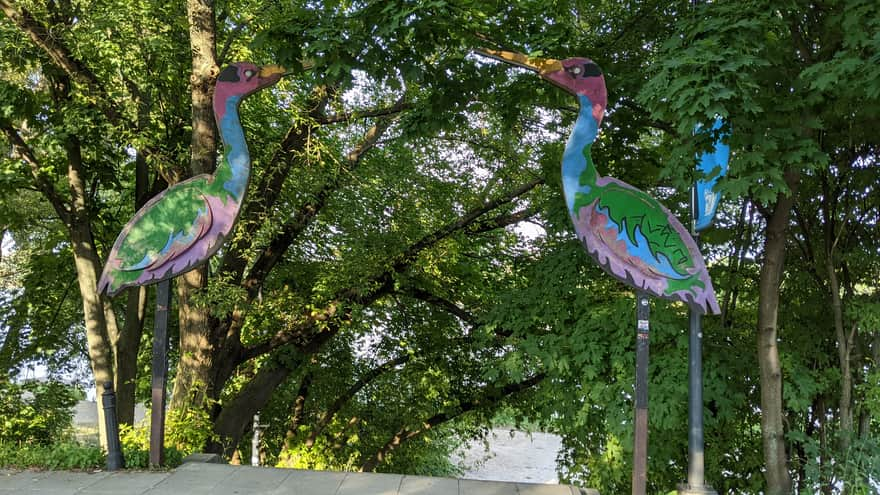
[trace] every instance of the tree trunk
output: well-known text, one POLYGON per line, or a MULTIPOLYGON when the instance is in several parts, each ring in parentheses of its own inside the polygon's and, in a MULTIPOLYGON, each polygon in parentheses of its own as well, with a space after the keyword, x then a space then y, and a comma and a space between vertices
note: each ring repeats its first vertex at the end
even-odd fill
MULTIPOLYGON (((207 266, 202 266, 178 278, 180 345, 180 359, 170 404, 172 409, 181 409, 191 407, 203 407, 207 398, 216 396, 216 386, 212 370, 214 364, 213 358, 217 345, 213 337, 209 308, 199 306, 193 303, 192 296, 198 290, 207 286, 208 272, 207 266)), ((214 83, 219 70, 216 64, 214 7, 212 0, 187 0, 192 64, 191 82, 192 126, 190 174, 208 173, 214 170, 217 146, 212 100, 214 83)))
POLYGON ((114 348, 117 409, 117 419, 120 425, 134 425, 135 396, 137 376, 137 361, 142 334, 146 311, 147 293, 145 287, 128 288, 125 322, 122 330, 115 335, 111 332, 112 344, 114 348))
MULTIPOLYGON (((102 270, 100 260, 95 249, 86 203, 86 190, 82 170, 82 159, 78 140, 73 135, 67 138, 66 147, 68 158, 68 181, 71 193, 71 216, 70 233, 78 283, 83 304, 84 318, 89 355, 98 398, 103 394, 105 382, 114 383, 113 361, 112 348, 108 333, 106 308, 104 302, 97 292, 97 281, 102 270)), ((107 443, 103 407, 98 407, 99 444, 106 449, 107 443)))
MULTIPOLYGON (((871 371, 876 372, 880 371, 880 329, 876 329, 873 333, 871 346, 872 350, 872 369, 868 369, 871 371)), ((871 435, 871 430, 872 416, 871 411, 866 408, 860 416, 859 435, 860 439, 868 439, 871 435)))
MULTIPOLYGON (((114 327, 109 329, 115 357, 117 413, 117 418, 120 425, 134 425, 135 396, 137 377, 137 360, 146 316, 147 290, 144 286, 126 290, 126 308, 124 324, 120 332, 114 327)), ((146 156, 142 149, 138 149, 135 158, 135 188, 133 202, 136 211, 140 210, 149 199, 150 186, 149 169, 146 156)), ((136 132, 146 132, 150 125, 152 103, 148 94, 144 94, 134 83, 129 81, 126 85, 138 106, 136 132)))
POLYGON ((215 79, 219 72, 217 64, 215 43, 216 35, 213 0, 187 0, 187 12, 189 21, 190 43, 192 55, 192 72, 190 78, 192 85, 191 93, 192 111, 191 174, 209 173, 215 168, 216 148, 216 132, 212 102, 215 79))
MULTIPOLYGON (((840 374, 840 394, 838 407, 840 425, 839 432, 839 445, 841 452, 845 452, 849 447, 853 430, 853 403, 852 399, 853 379, 850 365, 853 346, 853 335, 848 336, 844 327, 843 308, 840 282, 838 276, 838 269, 835 262, 835 253, 840 234, 836 226, 839 204, 837 195, 838 191, 833 190, 826 175, 822 174, 822 193, 824 197, 822 204, 822 212, 824 219, 824 236, 823 243, 826 273, 828 278, 828 289, 830 297, 834 329, 837 345, 840 374)), ((846 228, 844 224, 840 229, 846 228)))
POLYGON ((761 397, 761 423, 768 495, 783 495, 791 492, 791 477, 789 473, 785 442, 782 369, 779 357, 777 330, 780 284, 783 270, 786 242, 786 234, 798 179, 793 173, 786 173, 785 177, 791 191, 789 196, 780 193, 772 213, 767 220, 765 230, 764 261, 760 271, 758 325, 758 358, 760 369, 761 397))
POLYGON ((196 291, 207 284, 207 266, 204 265, 177 278, 178 298, 178 313, 180 333, 180 356, 170 404, 171 409, 186 409, 192 407, 202 407, 208 398, 216 398, 213 374, 214 354, 215 346, 212 340, 211 320, 208 314, 208 309, 194 304, 192 297, 196 291))
MULTIPOLYGON (((310 371, 305 374, 300 383, 287 431, 285 435, 284 446, 285 451, 294 448, 294 442, 305 414, 305 403, 307 399, 313 378, 313 373, 310 371)), ((286 456, 286 452, 281 452, 281 461, 286 456)))
POLYGON ((842 304, 839 284, 832 257, 834 252, 826 252, 826 266, 829 279, 829 287, 832 305, 832 310, 836 340, 838 345, 838 355, 841 378, 840 379, 839 417, 840 421, 840 446, 842 453, 848 449, 853 431, 853 419, 852 396, 853 382, 850 361, 852 346, 852 338, 848 338, 844 325, 842 304))
POLYGON ((236 449, 254 414, 258 412, 267 404, 275 390, 292 372, 295 366, 290 368, 286 367, 262 368, 229 403, 225 404, 220 414, 214 422, 214 430, 220 437, 220 442, 209 446, 208 450, 212 452, 227 455, 232 455, 234 449, 236 449))

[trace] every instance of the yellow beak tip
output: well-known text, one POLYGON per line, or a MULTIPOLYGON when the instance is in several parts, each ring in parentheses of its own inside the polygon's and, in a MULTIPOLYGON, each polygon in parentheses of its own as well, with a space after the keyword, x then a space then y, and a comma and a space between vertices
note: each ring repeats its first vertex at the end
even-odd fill
POLYGON ((501 50, 485 49, 477 49, 476 52, 485 56, 513 65, 528 69, 536 72, 542 75, 562 69, 562 65, 560 61, 554 59, 550 59, 531 57, 520 53, 501 50))
POLYGON ((275 75, 281 75, 285 73, 286 69, 278 65, 266 65, 261 68, 260 73, 260 77, 269 77, 275 75))

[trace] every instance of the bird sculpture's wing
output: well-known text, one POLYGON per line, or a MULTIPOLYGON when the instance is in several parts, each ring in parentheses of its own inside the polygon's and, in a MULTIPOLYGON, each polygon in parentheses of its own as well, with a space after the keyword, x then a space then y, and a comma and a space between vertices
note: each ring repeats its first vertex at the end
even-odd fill
POLYGON ((189 269, 204 260, 182 256, 203 239, 214 223, 214 213, 210 202, 202 190, 209 176, 198 176, 183 182, 179 183, 153 198, 138 211, 121 232, 112 249, 98 285, 99 292, 106 290, 110 296, 125 287, 154 282, 172 277, 189 269))
POLYGON ((621 181, 611 178, 603 178, 599 194, 578 193, 575 197, 575 228, 591 256, 610 274, 627 284, 647 291, 659 297, 681 300, 699 307, 702 312, 709 310, 716 312, 717 302, 701 256, 695 242, 674 215, 651 196, 621 181))

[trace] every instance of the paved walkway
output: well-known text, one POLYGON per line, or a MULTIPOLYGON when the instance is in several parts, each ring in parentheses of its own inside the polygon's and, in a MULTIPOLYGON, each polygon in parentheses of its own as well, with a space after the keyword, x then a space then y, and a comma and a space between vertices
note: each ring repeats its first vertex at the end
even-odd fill
POLYGON ((176 469, 164 472, 135 472, 127 471, 90 473, 61 471, 0 471, 0 495, 26 494, 31 495, 249 495, 461 495, 599 495, 594 491, 583 490, 565 485, 552 485, 500 482, 368 473, 321 472, 302 470, 263 468, 202 463, 187 463, 176 469))

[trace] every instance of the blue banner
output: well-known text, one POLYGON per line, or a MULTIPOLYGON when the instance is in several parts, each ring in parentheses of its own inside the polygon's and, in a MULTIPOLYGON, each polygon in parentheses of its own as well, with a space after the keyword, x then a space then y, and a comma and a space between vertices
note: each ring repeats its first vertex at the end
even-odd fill
MULTIPOLYGON (((696 168, 706 176, 705 180, 696 181, 695 206, 695 228, 698 232, 711 226, 721 196, 715 189, 716 182, 727 173, 730 151, 729 145, 721 141, 729 135, 725 133, 718 136, 714 143, 715 150, 710 153, 702 153, 696 168)), ((712 131, 716 131, 722 127, 722 120, 718 117, 713 124, 712 131)), ((699 125, 695 132, 700 132, 699 125)))

